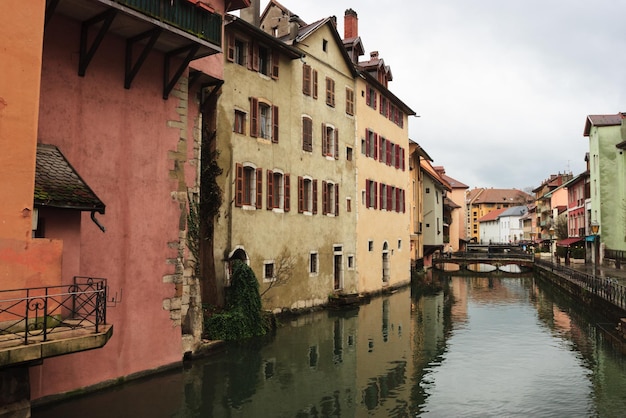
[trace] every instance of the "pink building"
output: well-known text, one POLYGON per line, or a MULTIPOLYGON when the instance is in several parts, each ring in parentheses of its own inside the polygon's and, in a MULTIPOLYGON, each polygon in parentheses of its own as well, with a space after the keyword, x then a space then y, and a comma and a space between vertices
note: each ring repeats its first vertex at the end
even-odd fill
MULTIPOLYGON (((40 365, 30 365, 30 399, 47 397, 157 369, 180 365, 184 354, 197 348, 200 339, 202 316, 200 295, 202 284, 194 274, 194 258, 187 246, 189 202, 198 200, 200 155, 215 125, 214 97, 221 86, 223 13, 249 6, 249 1, 159 0, 66 0, 59 2, 37 2, 37 12, 14 17, 31 19, 33 27, 44 28, 40 81, 35 70, 29 83, 40 85, 37 139, 39 152, 55 154, 44 157, 37 155, 37 175, 57 170, 39 166, 46 159, 65 160, 91 194, 83 208, 73 192, 72 205, 50 204, 51 200, 35 193, 29 204, 38 210, 32 227, 37 238, 62 243, 61 283, 70 283, 75 276, 105 278, 108 289, 107 323, 114 325, 113 335, 103 348, 44 359, 40 365)), ((15 2, 0 3, 0 13, 5 16, 14 12, 15 2)), ((35 147, 25 147, 34 162, 35 147)))

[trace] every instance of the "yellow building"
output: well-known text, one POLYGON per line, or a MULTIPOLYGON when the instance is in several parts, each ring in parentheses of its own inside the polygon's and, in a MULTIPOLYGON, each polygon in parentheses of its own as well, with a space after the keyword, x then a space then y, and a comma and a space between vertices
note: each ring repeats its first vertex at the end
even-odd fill
POLYGON ((228 285, 230 262, 240 258, 250 265, 259 280, 264 308, 275 310, 304 308, 326 303, 332 294, 357 292, 354 235, 356 218, 353 200, 356 196, 354 150, 355 116, 345 105, 355 97, 346 95, 354 85, 355 71, 343 47, 332 17, 302 27, 294 21, 287 36, 279 39, 242 19, 230 16, 225 26, 225 36, 228 44, 225 53, 224 82, 218 101, 217 142, 218 164, 223 170, 217 181, 224 193, 223 202, 215 226, 214 257, 216 261, 216 278, 219 287, 228 285))

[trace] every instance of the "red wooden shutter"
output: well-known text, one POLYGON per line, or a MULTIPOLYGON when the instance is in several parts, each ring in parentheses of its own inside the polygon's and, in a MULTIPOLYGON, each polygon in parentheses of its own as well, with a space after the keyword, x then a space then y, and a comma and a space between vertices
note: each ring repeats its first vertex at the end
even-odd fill
POLYGON ((377 94, 374 90, 373 92, 373 109, 376 109, 377 107, 377 94))
POLYGON ((259 209, 263 208, 262 207, 262 168, 257 168, 256 171, 256 207, 259 209))
POLYGON ((379 186, 379 206, 381 210, 384 208, 384 193, 385 185, 382 183, 380 183, 379 186))
POLYGON ((317 70, 313 70, 312 75, 313 84, 312 91, 313 98, 316 99, 318 98, 318 74, 317 70))
POLYGON ((273 175, 273 171, 271 170, 267 170, 267 187, 266 185, 267 190, 267 194, 266 199, 267 199, 266 208, 268 210, 272 210, 274 206, 273 202, 274 190, 273 175))
POLYGON ((373 199, 374 205, 374 209, 375 209, 379 208, 377 206, 377 194, 376 196, 378 189, 378 183, 374 181, 373 184, 374 184, 373 188, 374 194, 373 199))
POLYGON ((324 215, 327 214, 328 198, 328 194, 327 185, 326 181, 322 181, 322 212, 324 215))
POLYGON ((374 160, 377 160, 380 152, 380 143, 378 134, 375 133, 374 136, 374 157, 373 155, 374 160))
POLYGON ((339 185, 337 184, 334 185, 335 199, 335 209, 334 213, 336 217, 337 216, 339 215, 339 185))
POLYGON ((312 195, 313 193, 312 204, 312 212, 313 214, 317 214, 318 199, 318 193, 317 188, 318 182, 317 180, 313 180, 313 188, 312 195))
POLYGON ((234 35, 230 32, 227 36, 227 60, 230 62, 234 62, 235 49, 234 48, 234 35))
POLYGON ((401 148, 401 165, 402 171, 405 171, 405 150, 402 146, 401 148))
POLYGON ((394 144, 390 142, 387 143, 386 152, 386 163, 389 167, 391 164, 392 155, 391 151, 394 144))
POLYGON ((370 155, 370 130, 368 129, 366 129, 365 133, 366 151, 366 156, 369 157, 370 155))
POLYGON ((334 158, 337 160, 339 157, 339 138, 338 129, 335 129, 334 132, 334 143, 335 147, 334 152, 334 158))
POLYGON ((400 168, 400 154, 401 154, 400 150, 400 146, 396 144, 395 147, 396 151, 395 156, 396 157, 395 166, 396 169, 400 168))
POLYGON ((402 191, 402 212, 405 213, 406 211, 406 196, 404 188, 402 191))
POLYGON ((277 50, 272 50, 271 58, 272 60, 272 71, 271 76, 274 80, 279 78, 279 68, 280 58, 279 54, 277 50))
POLYGON ((366 180, 366 200, 365 205, 366 203, 366 208, 369 208, 370 206, 370 185, 371 181, 370 180, 366 180))
POLYGON ((290 209, 290 174, 284 174, 283 178, 284 180, 284 211, 289 213, 290 209))
POLYGON ((272 106, 272 117, 273 127, 272 142, 274 143, 278 143, 279 141, 279 110, 278 106, 272 106))
POLYGON ((299 176, 298 177, 298 213, 303 213, 304 211, 304 181, 303 177, 299 176))
POLYGON ((258 137, 258 110, 259 112, 258 103, 258 99, 252 96, 250 99, 251 106, 250 104, 250 111, 251 115, 250 122, 250 136, 254 137, 258 137))
POLYGON ((243 170, 243 165, 236 163, 236 179, 235 183, 236 187, 235 196, 235 207, 239 207, 243 206, 243 170))

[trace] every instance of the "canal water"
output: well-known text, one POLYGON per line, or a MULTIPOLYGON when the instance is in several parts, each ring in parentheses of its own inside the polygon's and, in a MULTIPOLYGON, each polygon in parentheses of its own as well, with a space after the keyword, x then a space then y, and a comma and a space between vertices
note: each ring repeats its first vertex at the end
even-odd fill
POLYGON ((432 281, 443 283, 443 290, 425 295, 412 288, 376 298, 358 308, 336 311, 320 311, 284 320, 274 336, 226 346, 208 358, 187 363, 183 369, 162 374, 61 403, 44 405, 32 411, 34 418, 64 417, 219 417, 240 418, 404 417, 623 417, 626 413, 626 357, 597 324, 605 320, 593 316, 547 285, 529 276, 511 275, 507 277, 434 277, 432 281))

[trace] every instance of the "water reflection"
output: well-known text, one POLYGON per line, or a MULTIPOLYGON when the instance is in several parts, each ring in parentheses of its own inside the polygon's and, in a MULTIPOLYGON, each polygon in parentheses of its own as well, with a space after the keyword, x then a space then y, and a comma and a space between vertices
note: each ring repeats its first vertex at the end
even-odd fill
POLYGON ((528 276, 453 277, 436 275, 429 278, 442 289, 431 294, 423 294, 415 288, 407 288, 351 310, 317 312, 285 320, 274 336, 231 345, 208 358, 187 364, 184 370, 125 385, 118 388, 33 411, 33 417, 138 417, 363 417, 463 416, 619 416, 626 408, 626 366, 623 355, 612 346, 595 325, 598 320, 563 296, 528 276))

